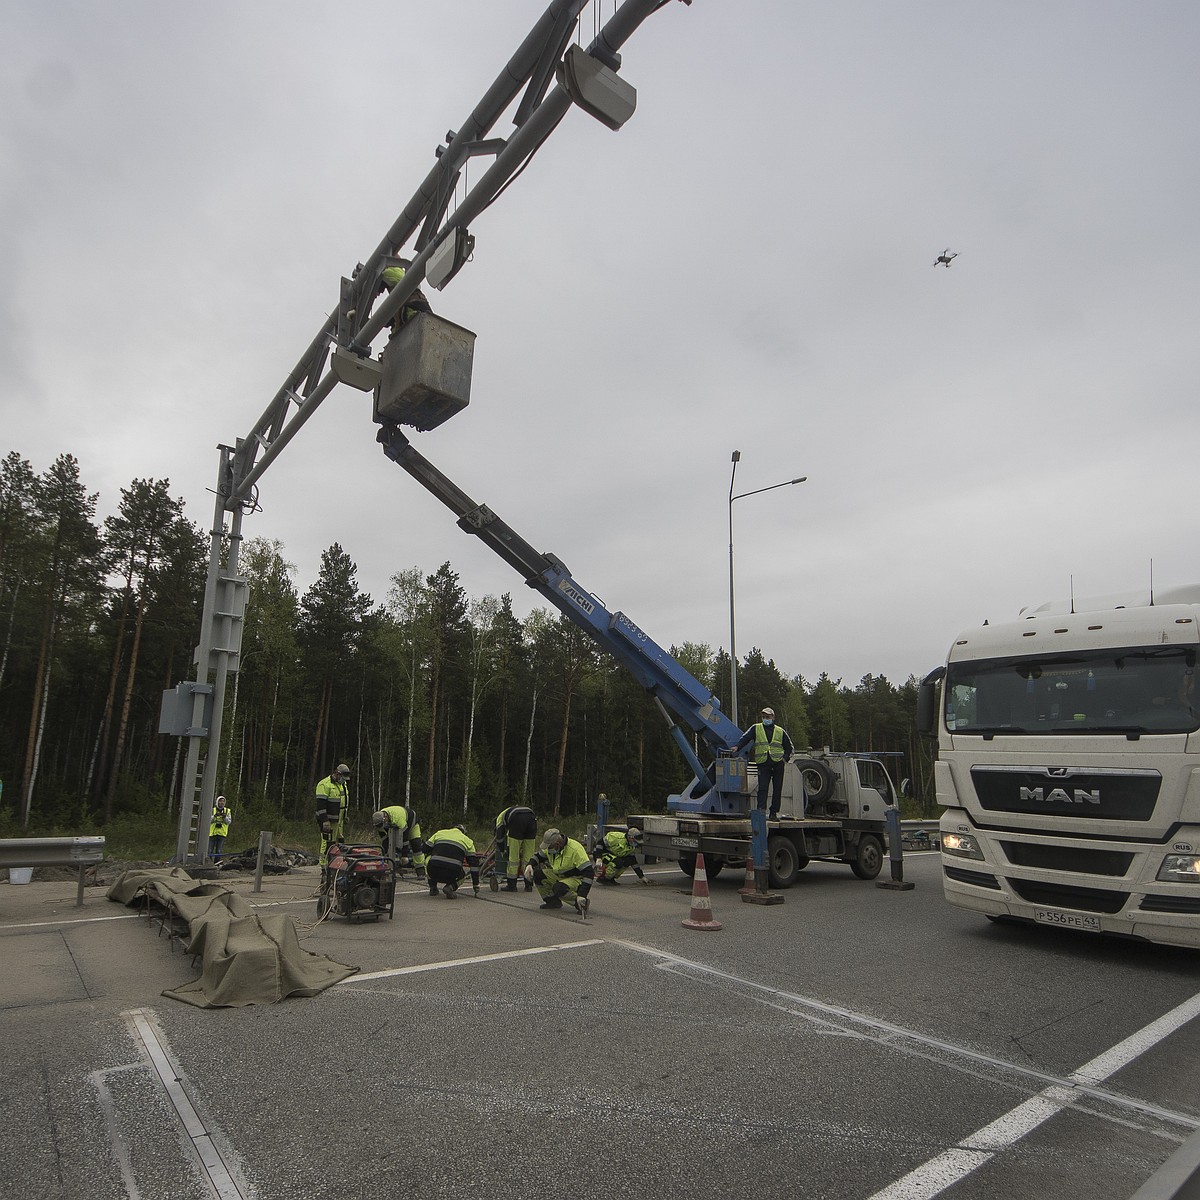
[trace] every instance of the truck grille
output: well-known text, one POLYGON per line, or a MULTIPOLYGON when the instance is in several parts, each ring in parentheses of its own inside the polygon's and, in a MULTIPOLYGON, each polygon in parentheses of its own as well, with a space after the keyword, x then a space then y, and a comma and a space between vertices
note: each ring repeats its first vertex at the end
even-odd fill
POLYGON ((1134 859, 1133 853, 1001 840, 1000 845, 1009 862, 1016 866, 1064 871, 1074 873, 1124 877, 1134 859))
POLYGON ((1062 767, 975 766, 971 768, 971 779, 981 807, 988 811, 1032 814, 1099 820, 1147 821, 1152 818, 1162 780, 1159 772, 1151 770, 1115 770, 1062 767))
POLYGON ((1129 893, 1059 885, 1011 878, 1006 880, 1016 894, 1028 902, 1062 908, 1067 908, 1100 913, 1113 914, 1121 911, 1128 898, 1129 893))

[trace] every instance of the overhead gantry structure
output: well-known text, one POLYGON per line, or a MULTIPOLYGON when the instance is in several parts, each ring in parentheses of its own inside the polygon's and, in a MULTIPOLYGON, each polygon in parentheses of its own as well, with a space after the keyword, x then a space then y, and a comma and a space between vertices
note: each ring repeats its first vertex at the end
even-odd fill
POLYGON ((182 777, 176 862, 203 861, 219 766, 224 695, 228 674, 237 671, 248 584, 238 571, 242 516, 256 506, 258 480, 357 360, 370 357, 372 343, 424 282, 440 291, 468 259, 475 241, 468 225, 500 197, 574 105, 616 130, 634 113, 637 92, 620 74, 622 47, 648 18, 674 0, 622 0, 586 48, 574 40, 582 11, 597 0, 553 0, 468 117, 450 130, 435 151, 435 164, 372 253, 341 281, 337 305, 248 434, 231 446, 221 445, 200 642, 195 651, 196 678, 165 694, 159 730, 189 739, 182 777), (382 272, 402 250, 408 258, 404 278, 376 303, 382 272), (473 158, 491 158, 491 163, 452 208, 466 164, 473 158), (508 137, 495 136, 494 127, 516 104, 508 137))

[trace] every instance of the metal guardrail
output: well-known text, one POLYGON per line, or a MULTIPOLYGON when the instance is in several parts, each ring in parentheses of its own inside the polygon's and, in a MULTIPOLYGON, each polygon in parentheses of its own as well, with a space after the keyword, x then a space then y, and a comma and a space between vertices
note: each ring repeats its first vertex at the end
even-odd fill
POLYGON ((920 849, 927 845, 931 849, 937 849, 940 843, 939 834, 939 820, 934 819, 904 820, 900 821, 902 841, 905 849, 920 849))
POLYGON ((101 836, 80 836, 76 837, 0 839, 0 867, 10 868, 16 867, 61 866, 78 868, 77 907, 82 907, 86 867, 101 863, 105 856, 105 838, 101 836))

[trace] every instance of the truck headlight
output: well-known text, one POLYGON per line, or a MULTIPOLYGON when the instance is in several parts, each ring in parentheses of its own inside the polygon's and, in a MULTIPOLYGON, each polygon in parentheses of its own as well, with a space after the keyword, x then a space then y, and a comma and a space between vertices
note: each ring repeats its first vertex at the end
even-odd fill
POLYGON ((1200 884, 1200 856, 1192 855, 1171 854, 1166 856, 1156 875, 1156 881, 1174 882, 1200 884))
POLYGON ((941 844, 942 849, 945 853, 961 857, 978 860, 983 860, 984 856, 975 837, 969 834, 953 833, 947 832, 942 835, 941 844))

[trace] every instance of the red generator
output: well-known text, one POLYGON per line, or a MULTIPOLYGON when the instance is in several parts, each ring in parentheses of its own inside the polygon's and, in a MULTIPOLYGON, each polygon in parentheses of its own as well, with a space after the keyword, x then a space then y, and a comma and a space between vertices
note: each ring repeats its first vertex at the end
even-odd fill
POLYGON ((331 912, 353 921, 376 920, 385 913, 392 919, 394 915, 395 883, 395 867, 378 846, 335 843, 329 847, 327 866, 323 870, 317 905, 318 916, 322 918, 331 912))

